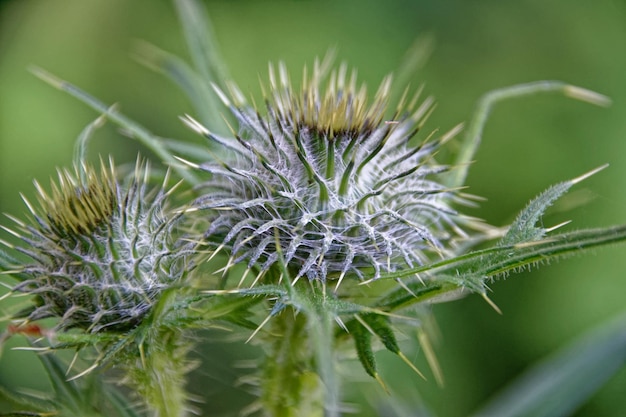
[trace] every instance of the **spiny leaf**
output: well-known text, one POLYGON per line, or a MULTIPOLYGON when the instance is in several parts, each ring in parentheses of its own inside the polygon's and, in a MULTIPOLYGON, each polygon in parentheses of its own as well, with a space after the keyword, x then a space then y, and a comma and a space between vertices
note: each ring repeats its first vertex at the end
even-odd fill
POLYGON ((371 334, 358 320, 354 319, 347 323, 346 325, 354 342, 358 357, 366 373, 374 378, 377 378, 377 372, 375 358, 372 349, 371 334))
POLYGON ((391 328, 389 318, 376 314, 371 313, 369 314, 364 314, 360 315, 361 318, 378 337, 386 348, 393 353, 398 354, 400 349, 392 329, 391 328))
POLYGON ((386 349, 400 357, 405 363, 421 377, 425 379, 424 375, 416 367, 401 351, 397 342, 394 331, 392 329, 389 317, 373 313, 361 315, 362 320, 366 323, 369 328, 381 341, 386 348, 386 349))
MULTIPOLYGON (((381 275, 380 279, 392 279, 409 277, 418 274, 423 274, 433 276, 447 272, 458 272, 460 276, 467 272, 491 277, 538 262, 545 261, 596 247, 614 243, 618 243, 626 240, 626 225, 580 230, 551 236, 547 239, 526 244, 499 246, 471 252, 467 254, 418 267, 381 275)), ((376 280, 370 280, 365 283, 370 283, 376 280)))
POLYGON ((535 241, 544 237, 547 229, 535 226, 547 208, 556 200, 570 189, 575 184, 607 167, 609 165, 604 165, 577 178, 554 185, 532 200, 511 225, 507 233, 503 238, 499 244, 503 246, 525 242, 535 241))
POLYGON ((396 310, 408 305, 428 301, 438 296, 458 289, 457 285, 437 280, 429 280, 427 281, 416 281, 405 283, 405 287, 397 288, 381 298, 375 305, 390 311, 396 310))
MULTIPOLYGON (((29 278, 28 275, 23 273, 19 271, 19 267, 16 271, 16 266, 21 263, 12 256, 1 250, 0 251, 0 272, 10 273, 10 276, 14 278, 19 281, 25 280, 29 278)), ((0 239, 0 244, 4 244, 3 243, 0 239)))

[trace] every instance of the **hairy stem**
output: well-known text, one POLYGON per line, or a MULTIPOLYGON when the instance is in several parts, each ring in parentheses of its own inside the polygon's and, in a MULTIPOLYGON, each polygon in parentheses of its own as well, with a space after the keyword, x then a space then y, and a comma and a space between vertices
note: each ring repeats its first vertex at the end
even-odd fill
POLYGON ((188 415, 186 404, 188 397, 185 389, 186 375, 191 366, 187 358, 191 345, 181 329, 163 325, 159 321, 160 313, 167 309, 168 298, 173 297, 175 293, 171 292, 164 295, 152 317, 151 323, 146 323, 144 337, 138 344, 139 348, 139 357, 127 367, 128 383, 141 397, 152 412, 149 416, 156 417, 183 417, 188 415))
POLYGON ((315 352, 311 344, 307 319, 304 314, 297 314, 290 308, 286 308, 282 313, 271 319, 269 332, 262 336, 268 338, 266 346, 269 346, 261 377, 261 405, 266 416, 277 417, 322 417, 324 408, 323 387, 316 371, 314 363, 315 352))

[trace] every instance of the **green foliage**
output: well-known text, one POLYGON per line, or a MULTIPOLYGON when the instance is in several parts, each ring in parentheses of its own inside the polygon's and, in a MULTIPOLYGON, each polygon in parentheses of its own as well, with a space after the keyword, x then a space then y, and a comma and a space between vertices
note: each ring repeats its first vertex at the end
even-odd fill
MULTIPOLYGON (((145 221, 152 222, 156 204, 142 193, 150 178, 137 170, 126 178, 137 196, 110 189, 116 204, 137 209, 135 214, 120 213, 121 226, 99 211, 103 198, 89 200, 83 205, 70 204, 61 229, 71 230, 76 242, 64 246, 64 236, 45 232, 59 227, 53 208, 84 197, 102 184, 84 184, 93 179, 85 167, 73 176, 60 174, 61 193, 39 193, 44 204, 31 225, 16 221, 22 232, 22 247, 3 241, 10 253, 0 252, 0 269, 20 283, 11 290, 34 296, 14 318, 27 318, 11 325, 3 338, 29 331, 29 321, 56 316, 58 323, 35 336, 48 338, 50 354, 39 356, 51 381, 54 397, 43 401, 32 395, 0 391, 14 409, 9 415, 135 415, 126 400, 102 382, 106 368, 115 368, 155 417, 183 416, 192 410, 185 387, 186 377, 195 364, 189 358, 197 329, 224 328, 262 347, 265 355, 254 376, 248 379, 259 399, 246 410, 270 416, 339 416, 342 412, 341 382, 336 368, 340 352, 351 349, 366 373, 387 389, 379 373, 376 351, 381 345, 422 375, 401 350, 398 329, 416 329, 436 380, 442 379, 420 318, 434 302, 453 300, 473 292, 486 298, 489 282, 526 268, 626 240, 626 225, 556 233, 542 225, 545 211, 571 187, 605 167, 551 187, 530 202, 505 231, 481 224, 456 212, 471 201, 460 192, 478 148, 490 109, 501 100, 552 91, 595 104, 608 104, 604 96, 557 81, 530 83, 494 91, 484 96, 454 157, 454 169, 434 162, 434 155, 455 136, 457 128, 413 147, 412 139, 433 109, 429 98, 419 107, 400 105, 392 120, 384 121, 390 85, 385 79, 371 104, 342 66, 324 82, 327 61, 315 64, 311 80, 305 76, 300 93, 292 85, 284 65, 270 71, 270 88, 265 92, 266 112, 246 104, 243 93, 228 80, 206 13, 197 1, 175 1, 193 64, 144 43, 136 50, 140 60, 173 80, 188 96, 200 121, 186 115, 182 122, 211 143, 207 146, 162 138, 83 90, 38 68, 35 75, 101 114, 79 134, 75 154, 77 167, 86 161, 90 136, 107 118, 156 155, 188 187, 164 192, 183 204, 167 213, 178 222, 155 223, 146 237, 137 232, 145 221), (133 295, 98 287, 104 270, 119 278, 118 265, 130 260, 133 295), (92 359, 91 365, 68 380, 54 351, 68 348, 92 359), (124 326, 102 326, 96 309, 124 309, 124 326), (183 273, 167 280, 175 266, 160 261, 179 252, 194 259, 183 273), (209 264, 222 252, 229 256, 218 272, 194 267, 209 264), (85 292, 73 293, 86 283, 75 278, 92 274, 85 292), (25 266, 18 252, 29 254, 35 264, 25 266), (56 268, 36 268, 46 256, 56 268), (141 314, 130 314, 129 303, 142 307, 141 314), (120 253, 118 244, 126 239, 130 250, 120 253), (91 213, 97 213, 97 224, 83 221, 91 213), (96 238, 89 234, 103 225, 104 235, 96 238), (231 113, 225 120, 217 116, 226 106, 231 113), (156 293, 146 285, 155 281, 162 285, 156 293), (78 207, 80 222, 71 224, 78 207), (170 237, 182 246, 169 246, 170 237), (153 248, 164 250, 150 257, 153 248), (156 279, 145 278, 148 270, 156 279)), ((570 412, 616 370, 624 348, 622 323, 593 336, 534 371, 477 415, 547 415, 570 412), (551 396, 570 399, 553 406, 551 396), (583 383, 586 374, 594 376, 592 385, 583 383)), ((405 67, 412 67, 418 58, 411 56, 405 67)))

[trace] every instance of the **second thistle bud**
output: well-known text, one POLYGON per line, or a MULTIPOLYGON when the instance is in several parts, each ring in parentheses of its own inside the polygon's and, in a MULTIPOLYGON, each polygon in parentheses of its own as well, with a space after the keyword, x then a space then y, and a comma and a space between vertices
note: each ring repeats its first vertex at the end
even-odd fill
POLYGON ((14 232, 25 244, 17 249, 32 259, 19 268, 22 280, 12 291, 35 295, 35 306, 21 315, 29 320, 58 317, 60 329, 79 328, 92 333, 106 330, 123 331, 136 326, 150 310, 162 291, 173 286, 185 276, 187 269, 186 252, 182 244, 175 241, 173 234, 176 221, 167 215, 164 206, 167 193, 164 188, 149 190, 146 184, 148 169, 139 162, 128 186, 124 187, 117 182, 113 165, 101 163, 99 172, 89 165, 76 166, 73 171, 59 170, 57 183, 51 181, 51 191, 47 192, 36 182, 38 207, 26 202, 34 220, 30 224, 14 219, 18 226, 18 231, 14 232))

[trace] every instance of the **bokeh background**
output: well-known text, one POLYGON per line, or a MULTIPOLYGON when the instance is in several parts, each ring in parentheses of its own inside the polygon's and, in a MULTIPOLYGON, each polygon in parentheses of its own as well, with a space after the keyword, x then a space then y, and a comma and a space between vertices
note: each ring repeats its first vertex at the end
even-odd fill
MULTIPOLYGON (((559 79, 606 94, 614 100, 607 110, 551 94, 506 102, 493 111, 468 181, 469 191, 488 199, 470 213, 498 226, 508 223, 529 199, 553 183, 577 176, 607 162, 611 167, 580 185, 545 216, 546 226, 573 218, 572 228, 626 223, 626 2, 615 0, 526 0, 513 2, 445 0, 221 1, 206 2, 229 74, 243 90, 259 94, 258 75, 266 76, 268 61, 284 60, 297 75, 302 65, 336 47, 339 58, 358 68, 360 77, 373 87, 400 63, 416 37, 431 35, 435 44, 430 58, 411 80, 413 85, 425 84, 426 91, 438 98, 438 107, 427 126, 444 130, 470 118, 477 99, 487 91, 512 84, 543 79, 559 79)), ((97 115, 81 103, 37 80, 26 68, 35 64, 77 85, 108 103, 118 103, 122 111, 163 137, 192 137, 176 117, 193 110, 182 94, 170 82, 131 59, 137 40, 144 40, 186 57, 186 50, 173 5, 167 0, 140 1, 108 0, 0 0, 0 211, 20 215, 25 211, 18 192, 33 195, 32 179, 44 181, 60 166, 70 165, 75 136, 97 115)), ((528 366, 591 327, 626 309, 626 246, 617 246, 517 275, 492 285, 492 298, 505 313, 498 316, 480 297, 473 297, 433 307, 441 335, 437 353, 447 382, 443 388, 420 379, 395 358, 380 352, 381 373, 394 393, 392 400, 416 406, 423 400, 436 416, 465 416, 528 366)), ((205 415, 233 415, 252 398, 232 383, 243 371, 231 365, 259 354, 252 346, 240 350, 215 333, 208 333, 209 349, 197 352, 204 362, 191 383, 193 393, 205 399, 205 415)), ((5 350, 0 361, 0 385, 47 389, 31 353, 5 350)), ((626 371, 622 371, 575 414, 579 416, 619 416, 626 407, 626 371)), ((133 161, 139 148, 110 125, 97 132, 91 155, 112 153, 118 161, 133 161)), ((371 400, 387 395, 364 375, 356 361, 348 389, 350 402, 360 403, 361 415, 377 415, 371 400)), ((405 344, 411 359, 424 369, 425 362, 408 334, 405 344)), ((17 337, 8 346, 20 345, 17 337)))

